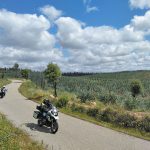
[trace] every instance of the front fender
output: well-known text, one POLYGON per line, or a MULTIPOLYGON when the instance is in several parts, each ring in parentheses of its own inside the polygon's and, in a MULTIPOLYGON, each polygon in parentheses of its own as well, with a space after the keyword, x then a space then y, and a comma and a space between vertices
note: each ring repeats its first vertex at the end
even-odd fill
POLYGON ((59 120, 59 117, 57 116, 52 115, 52 116, 55 120, 59 120))

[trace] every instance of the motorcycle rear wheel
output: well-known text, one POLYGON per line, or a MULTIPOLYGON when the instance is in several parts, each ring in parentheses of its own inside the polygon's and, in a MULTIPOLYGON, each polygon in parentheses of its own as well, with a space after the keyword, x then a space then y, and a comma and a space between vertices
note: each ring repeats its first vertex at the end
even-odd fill
POLYGON ((43 125, 42 120, 38 119, 38 122, 37 123, 39 127, 42 127, 43 125))
POLYGON ((55 134, 58 130, 58 122, 56 121, 55 120, 52 124, 50 129, 51 133, 55 134))

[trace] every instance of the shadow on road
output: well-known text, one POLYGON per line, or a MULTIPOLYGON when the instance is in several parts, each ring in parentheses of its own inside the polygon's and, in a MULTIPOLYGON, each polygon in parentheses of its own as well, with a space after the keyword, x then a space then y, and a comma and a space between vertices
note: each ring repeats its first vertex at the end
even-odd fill
POLYGON ((32 130, 46 133, 51 133, 49 128, 45 127, 46 126, 39 127, 37 124, 33 123, 27 123, 24 125, 32 130))

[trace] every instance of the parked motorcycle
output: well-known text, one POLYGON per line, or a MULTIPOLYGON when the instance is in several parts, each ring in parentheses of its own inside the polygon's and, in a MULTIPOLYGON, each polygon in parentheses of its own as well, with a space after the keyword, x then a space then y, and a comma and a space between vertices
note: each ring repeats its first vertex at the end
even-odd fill
POLYGON ((48 127, 50 127, 50 132, 54 134, 58 131, 58 119, 59 119, 58 115, 58 111, 55 106, 52 105, 49 100, 44 100, 42 104, 41 105, 36 107, 36 109, 39 111, 34 111, 33 116, 35 119, 39 119, 38 120, 37 122, 40 127, 42 127, 44 125, 48 127))

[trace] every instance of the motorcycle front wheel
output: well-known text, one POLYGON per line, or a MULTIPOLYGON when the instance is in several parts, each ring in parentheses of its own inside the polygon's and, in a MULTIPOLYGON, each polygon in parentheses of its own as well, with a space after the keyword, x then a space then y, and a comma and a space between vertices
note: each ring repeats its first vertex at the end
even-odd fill
POLYGON ((58 123, 59 122, 55 121, 53 123, 52 121, 50 132, 51 130, 51 133, 55 134, 58 130, 58 123))

